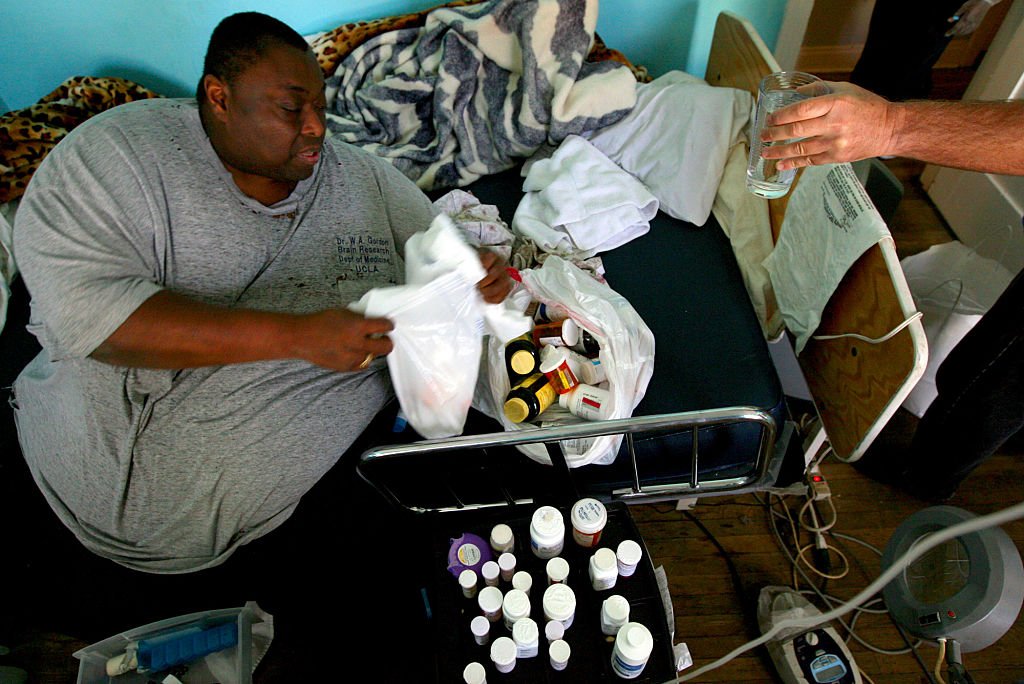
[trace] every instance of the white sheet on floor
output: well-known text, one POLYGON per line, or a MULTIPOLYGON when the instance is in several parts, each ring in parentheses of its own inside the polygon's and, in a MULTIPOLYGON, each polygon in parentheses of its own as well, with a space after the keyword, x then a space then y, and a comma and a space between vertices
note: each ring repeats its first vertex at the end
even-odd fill
POLYGON ((523 185, 525 194, 518 207, 512 223, 513 231, 531 239, 548 252, 583 258, 615 248, 646 233, 658 209, 658 200, 644 185, 620 168, 610 159, 582 137, 569 135, 550 158, 537 161, 530 166, 523 185))
POLYGON ((616 123, 585 134, 589 141, 621 167, 644 183, 659 200, 661 209, 673 217, 701 226, 708 218, 732 146, 744 137, 754 100, 748 92, 732 88, 712 87, 703 80, 680 71, 671 71, 650 83, 637 85, 637 104, 630 114, 616 123))
POLYGON ((19 200, 15 200, 0 205, 0 331, 4 329, 8 304, 11 294, 9 286, 18 271, 13 255, 13 228, 14 218, 19 200))

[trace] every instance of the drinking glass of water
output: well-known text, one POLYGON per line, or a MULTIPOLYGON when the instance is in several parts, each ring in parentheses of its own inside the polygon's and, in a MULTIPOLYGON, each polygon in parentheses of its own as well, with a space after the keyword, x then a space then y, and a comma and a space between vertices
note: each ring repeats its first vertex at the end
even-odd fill
POLYGON ((776 160, 762 158, 763 147, 790 143, 797 139, 764 144, 761 140, 761 134, 766 125, 768 115, 798 101, 832 92, 824 81, 813 75, 796 71, 774 73, 762 78, 759 87, 755 124, 752 128, 746 185, 749 191, 756 195, 770 199, 781 197, 789 191, 796 173, 795 168, 779 172, 776 168, 776 160))

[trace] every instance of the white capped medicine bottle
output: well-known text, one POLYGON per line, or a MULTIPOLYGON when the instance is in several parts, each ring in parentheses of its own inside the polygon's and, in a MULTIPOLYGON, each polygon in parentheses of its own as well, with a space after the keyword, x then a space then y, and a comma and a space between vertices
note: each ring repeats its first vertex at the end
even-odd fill
POLYGON ((511 630, 517 621, 529 616, 531 608, 529 597, 523 592, 512 588, 504 597, 502 608, 505 626, 511 630))
POLYGON ((482 664, 478 662, 470 662, 465 668, 463 672, 463 679, 465 684, 486 684, 486 671, 482 664))
POLYGON ((573 506, 570 516, 573 532, 573 538, 578 545, 585 548, 593 548, 597 546, 607 522, 607 510, 603 503, 593 498, 585 498, 576 502, 573 506))
POLYGON ((501 673, 507 673, 513 670, 515 666, 517 650, 513 639, 503 636, 498 638, 491 644, 490 657, 495 666, 496 670, 501 673))
POLYGON ((502 612, 503 596, 501 590, 496 587, 485 587, 479 591, 477 598, 480 609, 483 615, 492 623, 501 620, 502 616, 502 612))
POLYGON ((549 647, 549 659, 551 667, 555 670, 561 671, 566 669, 570 657, 571 651, 569 644, 561 638, 552 642, 549 647))
POLYGON ((609 597, 602 602, 601 619, 601 628, 604 635, 615 636, 620 628, 629 621, 630 605, 627 599, 620 595, 616 594, 609 597))
POLYGON ((490 621, 484 616, 480 615, 473 618, 470 624, 470 628, 475 641, 479 645, 485 645, 489 642, 490 634, 490 621))
POLYGON ((494 526, 491 531, 489 543, 496 554, 511 552, 514 550, 514 537, 511 527, 506 524, 502 523, 494 526))
POLYGON ((574 591, 566 584, 553 584, 545 590, 542 601, 544 617, 548 620, 560 621, 565 629, 571 628, 576 609, 576 600, 574 591))
POLYGON ((650 632, 644 625, 634 622, 628 622, 619 629, 616 636, 611 659, 612 668, 616 675, 625 679, 634 679, 641 674, 653 649, 653 638, 650 632))
POLYGON ((499 584, 500 574, 500 568, 497 562, 493 561, 486 561, 481 568, 481 575, 486 586, 495 587, 499 584))
POLYGON ((603 591, 615 586, 618 576, 615 552, 608 548, 599 548, 591 557, 589 563, 589 574, 594 591, 603 591))
POLYGON ((602 420, 607 419, 611 411, 611 394, 608 390, 586 384, 580 384, 565 394, 558 395, 559 404, 570 411, 574 415, 587 420, 602 420))
POLYGON ((642 548, 639 543, 633 540, 624 540, 617 547, 616 555, 618 570, 618 574, 623 577, 629 577, 634 573, 643 555, 642 548))
POLYGON ((545 626, 545 634, 546 638, 549 643, 563 638, 565 631, 564 625, 560 621, 554 620, 548 620, 545 626))
POLYGON ((531 549, 535 556, 542 560, 547 560, 560 554, 564 547, 565 526, 562 514, 555 508, 551 506, 542 506, 534 511, 531 521, 530 529, 531 541, 531 549))
POLYGON ((478 584, 478 580, 477 573, 471 569, 465 569, 460 574, 458 580, 464 596, 470 599, 475 598, 477 594, 478 584))
POLYGON ((516 621, 512 628, 512 636, 517 648, 517 658, 532 658, 537 656, 539 652, 539 630, 536 622, 529 617, 525 617, 516 621))
POLYGON ((533 580, 529 572, 525 571, 516 571, 512 578, 512 588, 520 590, 527 594, 529 597, 533 580))
POLYGON ((517 560, 514 554, 507 552, 500 554, 497 562, 498 564, 500 575, 502 581, 511 582, 516 570, 517 560))
POLYGON ((546 565, 546 572, 548 580, 548 584, 564 583, 567 581, 570 569, 568 562, 563 557, 556 557, 549 560, 546 565))

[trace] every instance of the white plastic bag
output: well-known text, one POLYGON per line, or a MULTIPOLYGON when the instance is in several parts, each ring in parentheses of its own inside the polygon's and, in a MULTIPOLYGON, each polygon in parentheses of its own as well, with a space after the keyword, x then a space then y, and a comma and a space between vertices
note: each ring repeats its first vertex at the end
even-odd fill
MULTIPOLYGON (((592 335, 600 346, 600 360, 607 373, 611 397, 609 419, 628 418, 643 397, 653 372, 655 342, 653 334, 629 302, 615 291, 564 259, 553 255, 548 257, 540 268, 521 271, 523 286, 533 300, 549 304, 557 304, 568 311, 571 318, 592 335)), ((506 430, 535 429, 533 425, 512 423, 500 410, 510 389, 504 355, 504 341, 491 337, 488 341, 488 367, 490 399, 495 409, 492 415, 502 422, 506 430)), ((582 454, 566 453, 566 461, 571 468, 592 464, 609 464, 615 460, 622 438, 620 434, 596 438, 582 454)), ((551 464, 544 443, 517 446, 521 451, 540 463, 551 464)))
POLYGON ((917 308, 924 314, 923 323, 929 350, 928 364, 921 379, 904 402, 903 407, 920 418, 937 396, 935 378, 939 365, 996 301, 1012 280, 1013 274, 998 262, 981 256, 974 250, 957 241, 931 246, 927 251, 902 259, 901 264, 917 308))
POLYGON ((395 347, 387 359, 392 382, 401 407, 410 425, 425 438, 440 438, 461 434, 474 393, 483 346, 484 323, 499 339, 508 340, 526 331, 530 323, 524 316, 484 302, 476 285, 486 274, 476 251, 464 243, 449 217, 442 215, 436 218, 428 231, 414 235, 405 245, 406 285, 372 289, 350 308, 366 316, 388 318, 395 326, 389 335, 395 347))

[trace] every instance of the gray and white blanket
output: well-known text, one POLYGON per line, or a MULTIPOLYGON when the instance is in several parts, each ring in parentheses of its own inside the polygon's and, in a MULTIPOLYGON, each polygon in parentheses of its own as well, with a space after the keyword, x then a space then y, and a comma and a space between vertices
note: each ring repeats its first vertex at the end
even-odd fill
POLYGON ((425 190, 466 185, 479 177, 505 170, 546 143, 557 145, 564 137, 609 125, 626 115, 636 102, 635 79, 628 68, 615 62, 586 63, 596 27, 598 0, 493 0, 476 5, 434 10, 421 28, 392 31, 371 39, 354 50, 328 80, 328 128, 333 135, 388 159, 425 190))

